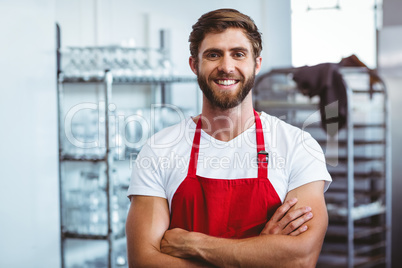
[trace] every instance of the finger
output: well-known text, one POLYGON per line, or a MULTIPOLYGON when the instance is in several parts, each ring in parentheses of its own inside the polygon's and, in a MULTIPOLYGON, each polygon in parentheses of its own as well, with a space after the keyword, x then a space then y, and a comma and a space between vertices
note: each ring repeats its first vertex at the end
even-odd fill
POLYGON ((284 229, 282 233, 283 234, 289 234, 300 228, 298 227, 300 227, 308 221, 313 217, 313 213, 309 212, 290 222, 284 229))
POLYGON ((167 241, 164 239, 162 239, 160 246, 160 251, 163 253, 168 254, 169 250, 169 247, 167 241))
POLYGON ((294 220, 310 212, 311 211, 311 207, 307 206, 304 206, 288 212, 281 220, 281 224, 284 227, 294 220))
POLYGON ((260 235, 266 235, 271 234, 269 235, 281 234, 282 228, 278 226, 278 223, 272 223, 269 221, 265 226, 263 230, 261 231, 260 235))
POLYGON ((289 210, 292 207, 297 203, 297 198, 293 198, 287 201, 283 204, 276 210, 274 214, 271 218, 271 220, 275 222, 280 221, 289 210))
POLYGON ((302 226, 289 234, 291 236, 295 236, 300 235, 300 234, 305 232, 306 230, 307 232, 308 226, 306 225, 304 225, 302 226))

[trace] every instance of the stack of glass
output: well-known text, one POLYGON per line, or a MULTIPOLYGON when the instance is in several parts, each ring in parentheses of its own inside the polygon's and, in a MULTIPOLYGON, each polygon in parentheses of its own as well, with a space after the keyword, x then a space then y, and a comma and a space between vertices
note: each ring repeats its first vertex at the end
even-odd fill
POLYGON ((65 77, 87 80, 96 79, 102 79, 106 70, 110 70, 115 78, 122 81, 131 79, 152 80, 157 80, 172 77, 175 73, 171 62, 166 56, 166 52, 160 49, 129 47, 109 46, 103 47, 68 47, 60 50, 62 59, 61 66, 65 77))
MULTIPOLYGON (((101 164, 92 164, 91 167, 86 167, 77 172, 78 178, 69 180, 64 182, 64 186, 66 190, 64 196, 64 231, 78 235, 98 235, 103 236, 107 235, 107 207, 106 184, 106 173, 105 166, 101 164)), ((128 212, 129 204, 126 194, 128 185, 120 182, 115 168, 111 175, 111 183, 110 187, 113 187, 113 194, 111 197, 111 221, 113 232, 121 236, 124 236, 124 223, 128 212)))

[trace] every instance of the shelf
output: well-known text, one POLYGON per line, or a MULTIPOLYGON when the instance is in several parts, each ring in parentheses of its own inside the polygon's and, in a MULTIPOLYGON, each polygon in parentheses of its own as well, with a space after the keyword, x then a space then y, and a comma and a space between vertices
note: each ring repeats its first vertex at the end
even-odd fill
MULTIPOLYGON (((71 232, 63 232, 62 235, 65 238, 75 239, 94 240, 107 240, 109 236, 105 235, 96 235, 86 234, 82 234, 71 232)), ((120 232, 113 235, 114 239, 119 239, 125 237, 125 233, 124 232, 120 232)))
MULTIPOLYGON (((346 193, 327 191, 325 195, 325 199, 328 204, 332 204, 336 206, 344 207, 346 210, 346 207, 347 193, 346 193)), ((365 193, 355 193, 354 199, 355 203, 360 204, 365 204, 369 201, 367 201, 368 198, 373 199, 378 199, 384 194, 377 195, 365 193)))
POLYGON ((373 90, 375 89, 371 90, 353 90, 352 88, 352 92, 354 93, 361 94, 369 94, 376 93, 384 94, 386 93, 382 90, 373 90))
MULTIPOLYGON (((354 157, 354 162, 364 162, 379 161, 383 161, 386 160, 382 157, 374 156, 376 157, 366 157, 356 156, 358 157, 354 157)), ((342 156, 338 157, 330 157, 326 158, 327 162, 332 162, 337 160, 340 162, 347 162, 348 158, 345 156, 342 156)))
POLYGON ((64 238, 84 239, 95 240, 106 240, 108 236, 106 235, 97 235, 81 234, 70 232, 63 232, 62 234, 64 238))
MULTIPOLYGON (((323 247, 321 253, 324 255, 330 254, 343 255, 347 253, 347 247, 345 247, 345 243, 339 242, 338 243, 325 241, 326 242, 323 247)), ((385 243, 382 241, 377 243, 371 244, 365 244, 359 245, 355 247, 355 251, 356 255, 362 255, 367 254, 375 250, 381 249, 385 247, 385 243)))
MULTIPOLYGON (((359 145, 357 146, 366 145, 384 145, 386 141, 382 140, 354 140, 354 145, 359 145)), ((347 145, 347 141, 345 140, 337 140, 336 142, 339 146, 346 147, 347 145)), ((317 142, 322 146, 328 143, 328 141, 327 140, 317 139, 317 142)))
POLYGON ((262 106, 267 108, 268 109, 288 109, 307 110, 317 110, 318 108, 319 103, 292 103, 284 101, 268 101, 258 100, 260 101, 256 101, 258 107, 262 106))
MULTIPOLYGON (((354 129, 373 128, 385 128, 385 126, 384 124, 374 123, 357 123, 353 125, 354 129)), ((321 123, 311 123, 313 124, 309 124, 305 129, 321 129, 322 127, 321 123)), ((303 122, 287 122, 294 126, 302 129, 304 125, 303 126, 303 122)), ((279 107, 274 107, 277 108, 281 108, 279 107)))
POLYGON ((383 241, 381 241, 381 242, 373 244, 365 245, 361 245, 356 248, 355 247, 355 252, 357 255, 361 255, 369 253, 374 250, 377 250, 382 249, 386 247, 386 243, 383 241))
MULTIPOLYGON (((59 157, 60 161, 81 162, 102 162, 107 161, 106 156, 100 157, 92 157, 89 155, 72 155, 66 154, 59 157)), ((121 160, 121 156, 122 157, 125 159, 135 160, 139 152, 138 150, 134 150, 130 151, 125 151, 127 152, 123 156, 117 155, 119 154, 113 154, 113 160, 121 160)))
MULTIPOLYGON (((347 267, 347 255, 335 254, 321 254, 320 256, 316 267, 319 268, 345 267, 347 267)), ((369 267, 375 267, 375 266, 380 264, 385 263, 385 256, 380 254, 380 255, 373 256, 369 256, 355 257, 354 260, 354 267, 358 268, 369 267)))
POLYGON ((385 124, 372 123, 370 124, 371 123, 364 124, 358 123, 360 124, 354 124, 354 128, 385 128, 385 124))
MULTIPOLYGON (((362 195, 373 198, 378 197, 385 194, 385 191, 383 190, 375 190, 357 189, 355 187, 354 191, 355 195, 362 195)), ((347 191, 347 186, 343 187, 335 188, 334 187, 329 191, 332 193, 345 193, 346 189, 347 191)))
MULTIPOLYGON (((172 83, 186 83, 197 82, 196 77, 177 76, 156 78, 154 77, 117 77, 113 76, 113 84, 149 84, 172 83)), ((105 82, 104 77, 90 77, 86 78, 82 77, 70 77, 64 76, 58 80, 59 82, 66 83, 101 83, 105 82)))
POLYGON ((107 161, 106 157, 93 158, 88 156, 89 155, 76 156, 78 155, 67 155, 67 154, 59 157, 60 161, 64 161, 81 162, 81 161, 88 162, 100 162, 107 161))
MULTIPOLYGON (((353 220, 357 220, 377 215, 384 214, 386 211, 385 206, 379 201, 375 202, 354 207, 353 206, 352 212, 351 212, 353 220)), ((327 204, 327 208, 329 216, 332 217, 346 217, 348 216, 348 212, 346 207, 341 206, 333 204, 327 204)))
MULTIPOLYGON (((355 226, 354 229, 354 236, 353 234, 354 239, 358 239, 368 237, 372 235, 383 233, 386 231, 386 228, 381 226, 374 227, 366 226, 355 226)), ((347 226, 343 225, 337 225, 331 224, 333 225, 329 225, 327 231, 326 235, 326 239, 331 240, 331 238, 335 238, 338 237, 342 238, 346 238, 348 233, 347 226)))
MULTIPOLYGON (((368 172, 355 172, 353 177, 354 177, 355 180, 360 179, 383 179, 385 175, 381 172, 379 171, 372 171, 368 172)), ((347 172, 335 171, 331 172, 330 173, 330 174, 333 179, 333 180, 338 179, 346 179, 347 177, 347 172)))

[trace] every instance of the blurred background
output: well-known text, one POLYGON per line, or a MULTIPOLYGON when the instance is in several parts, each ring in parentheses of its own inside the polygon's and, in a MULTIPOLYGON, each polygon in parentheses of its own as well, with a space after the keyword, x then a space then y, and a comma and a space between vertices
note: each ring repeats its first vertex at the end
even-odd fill
MULTIPOLYGON (((219 8, 235 8, 253 18, 263 35, 263 72, 280 85, 273 88, 271 82, 260 85, 254 101, 267 111, 285 99, 299 100, 290 77, 296 68, 324 63, 336 63, 352 55, 359 59, 358 70, 346 71, 345 76, 349 76, 348 85, 366 86, 369 97, 353 99, 364 109, 357 109, 365 123, 379 123, 383 133, 354 131, 357 137, 379 137, 379 148, 372 150, 383 152, 372 166, 366 163, 371 154, 371 150, 361 150, 347 144, 348 132, 340 133, 337 141, 345 141, 345 156, 358 155, 365 163, 362 167, 352 163, 345 165, 345 175, 352 166, 356 172, 346 176, 345 185, 338 188, 333 200, 341 198, 344 207, 332 206, 327 208, 343 219, 333 221, 335 237, 324 250, 331 252, 332 243, 342 245, 344 250, 334 249, 331 258, 322 260, 323 266, 352 267, 402 267, 402 257, 398 251, 402 244, 402 232, 398 227, 402 222, 402 213, 398 205, 402 200, 398 192, 402 187, 400 158, 402 150, 400 120, 402 97, 402 2, 398 0, 206 0, 202 1, 162 0, 137 1, 131 0, 1 0, 0 5, 0 93, 0 216, 0 267, 126 267, 124 222, 129 202, 125 195, 136 154, 151 134, 186 117, 200 112, 201 95, 194 76, 188 66, 188 37, 191 27, 203 13, 219 8), (376 71, 385 83, 379 87, 369 87, 370 70, 376 71), (381 174, 369 182, 358 180, 357 172, 373 174, 378 165, 381 174), (352 236, 368 225, 370 237, 352 236), (369 196, 370 202, 359 202, 361 192, 369 196), (270 106, 262 102, 267 98, 280 100, 270 106), (371 107, 380 108, 380 116, 371 114, 371 107), (270 76, 275 69, 283 78, 274 78, 270 76), (285 88, 284 92, 271 95, 278 87, 285 88), (370 95, 377 91, 384 95, 379 99, 370 95)), ((336 163, 343 160, 337 155, 336 163)), ((315 104, 313 99, 306 104, 315 104)))

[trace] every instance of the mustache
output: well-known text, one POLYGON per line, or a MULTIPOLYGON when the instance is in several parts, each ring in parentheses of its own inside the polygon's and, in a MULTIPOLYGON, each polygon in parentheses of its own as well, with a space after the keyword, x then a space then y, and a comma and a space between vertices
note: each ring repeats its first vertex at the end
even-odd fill
POLYGON ((243 80, 245 79, 241 76, 238 76, 233 74, 229 74, 223 73, 222 74, 218 74, 215 76, 211 77, 212 80, 224 79, 239 80, 243 80))

